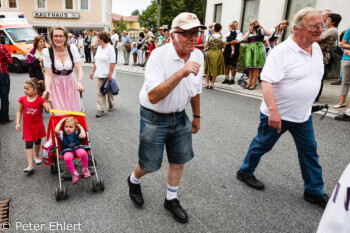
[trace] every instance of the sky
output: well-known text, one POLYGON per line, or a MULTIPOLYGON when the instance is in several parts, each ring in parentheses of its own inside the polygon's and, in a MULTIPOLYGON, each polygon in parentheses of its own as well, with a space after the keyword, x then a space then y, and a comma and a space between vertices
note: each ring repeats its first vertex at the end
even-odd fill
POLYGON ((152 4, 151 3, 151 0, 112 0, 112 13, 113 13, 119 14, 125 16, 130 16, 133 11, 137 9, 141 12, 141 11, 146 9, 148 5, 152 4))

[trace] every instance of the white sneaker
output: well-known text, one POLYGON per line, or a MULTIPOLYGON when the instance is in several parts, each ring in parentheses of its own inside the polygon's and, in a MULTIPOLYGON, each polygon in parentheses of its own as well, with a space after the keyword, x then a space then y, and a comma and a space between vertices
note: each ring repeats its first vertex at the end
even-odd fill
POLYGON ((342 108, 347 106, 344 104, 340 104, 342 105, 336 104, 338 105, 334 105, 333 108, 337 108, 336 109, 338 108, 342 108))
POLYGON ((104 111, 98 111, 96 115, 96 117, 102 117, 104 115, 104 111))

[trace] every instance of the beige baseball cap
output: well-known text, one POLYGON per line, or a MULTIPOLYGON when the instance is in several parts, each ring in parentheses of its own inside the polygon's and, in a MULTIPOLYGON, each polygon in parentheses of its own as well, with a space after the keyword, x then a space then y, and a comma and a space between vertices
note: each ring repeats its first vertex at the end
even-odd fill
POLYGON ((171 28, 174 28, 179 27, 184 30, 188 30, 197 27, 199 27, 203 29, 206 29, 206 26, 202 25, 195 14, 187 12, 183 12, 185 13, 181 13, 177 16, 176 16, 172 22, 172 24, 171 28))

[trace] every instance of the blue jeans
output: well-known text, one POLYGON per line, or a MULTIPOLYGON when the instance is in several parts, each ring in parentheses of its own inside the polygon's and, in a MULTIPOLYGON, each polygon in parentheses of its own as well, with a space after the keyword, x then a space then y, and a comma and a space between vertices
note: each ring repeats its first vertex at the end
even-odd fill
POLYGON ((194 157, 192 146, 192 125, 188 117, 184 111, 174 114, 161 114, 147 109, 141 106, 140 113, 141 117, 140 124, 140 132, 139 159, 138 163, 141 169, 145 171, 152 172, 158 170, 161 166, 163 156, 164 146, 165 146, 167 152, 168 162, 174 164, 184 164, 189 161, 194 157))
POLYGON ((115 48, 116 59, 116 63, 117 65, 118 55, 118 50, 119 49, 115 48))
POLYGON ((9 121, 9 101, 10 83, 10 78, 8 73, 0 73, 0 96, 1 102, 0 119, 0 123, 6 122, 9 121))
POLYGON ((250 144, 248 151, 242 165, 240 166, 239 170, 246 175, 253 176, 255 170, 258 165, 261 158, 264 154, 271 150, 282 134, 288 131, 292 134, 294 140, 297 148, 300 167, 301 167, 302 177, 304 181, 304 187, 307 192, 314 195, 320 195, 324 194, 323 188, 324 184, 322 178, 322 169, 318 162, 317 145, 315 140, 312 119, 311 115, 306 122, 300 123, 296 123, 282 120, 282 126, 281 133, 277 134, 277 130, 268 126, 268 117, 260 112, 260 123, 258 129, 258 133, 250 144))

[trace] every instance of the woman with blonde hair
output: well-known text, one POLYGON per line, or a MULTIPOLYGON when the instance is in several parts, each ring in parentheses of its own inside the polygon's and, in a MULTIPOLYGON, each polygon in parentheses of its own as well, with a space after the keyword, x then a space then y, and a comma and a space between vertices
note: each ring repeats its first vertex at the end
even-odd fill
POLYGON ((280 24, 270 30, 271 34, 270 36, 266 36, 265 38, 266 47, 270 47, 271 49, 275 47, 279 42, 279 41, 283 34, 285 30, 289 25, 289 21, 287 20, 283 20, 280 24))
POLYGON ((82 84, 83 80, 83 73, 79 51, 75 44, 68 45, 68 33, 66 29, 60 26, 55 26, 50 29, 49 35, 51 47, 43 50, 44 57, 45 77, 45 83, 46 89, 43 94, 43 98, 49 99, 52 103, 52 107, 59 110, 74 111, 78 112, 81 111, 80 99, 78 91, 83 93, 84 89, 82 84), (75 68, 77 75, 77 79, 73 71, 74 67, 75 68))
POLYGON ((256 84, 259 74, 260 69, 264 66, 265 62, 265 51, 263 43, 264 39, 264 36, 270 36, 271 32, 267 29, 261 26, 257 20, 252 20, 250 23, 250 27, 248 33, 247 31, 243 38, 243 41, 248 41, 248 46, 246 50, 245 60, 245 64, 246 68, 249 68, 249 80, 247 85, 245 88, 249 90, 253 90, 256 88, 256 84))

